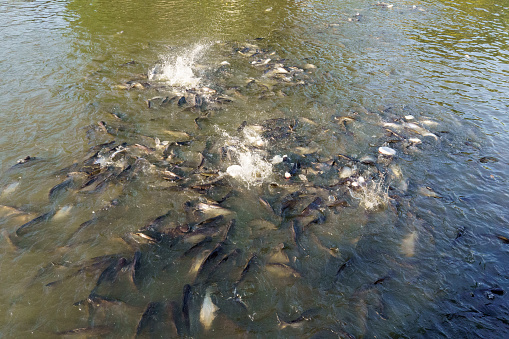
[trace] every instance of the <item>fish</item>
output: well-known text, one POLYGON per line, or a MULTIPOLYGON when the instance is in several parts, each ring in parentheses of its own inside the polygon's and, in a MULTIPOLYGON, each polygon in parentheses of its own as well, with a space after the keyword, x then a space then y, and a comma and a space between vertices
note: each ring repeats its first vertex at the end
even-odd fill
POLYGON ((55 220, 59 220, 65 218, 69 216, 73 208, 73 206, 71 205, 66 205, 57 211, 52 218, 55 220))
POLYGON ((113 331, 113 327, 106 325, 97 325, 99 326, 94 326, 78 328, 73 329, 65 331, 57 332, 56 333, 57 336, 68 337, 88 337, 92 336, 94 337, 101 336, 109 334, 113 331))
POLYGON ((238 280, 237 280, 234 285, 236 290, 238 285, 243 282, 247 275, 252 269, 256 264, 257 256, 256 252, 255 254, 254 252, 248 260, 242 271, 238 280))
POLYGON ((165 130, 164 133, 170 137, 176 140, 181 141, 187 141, 191 140, 192 137, 187 133, 185 132, 177 131, 165 130))
POLYGON ((10 223, 13 227, 17 227, 26 223, 30 220, 34 218, 34 216, 30 214, 16 208, 4 205, 0 205, 0 219, 7 219, 9 225, 10 223))
POLYGON ((267 271, 277 278, 300 278, 302 275, 293 268, 288 265, 281 263, 268 263, 265 267, 267 271))
POLYGON ((213 303, 210 295, 211 293, 210 288, 207 288, 200 312, 200 322, 207 332, 210 328, 216 316, 216 312, 218 311, 218 307, 213 303))
POLYGON ((136 331, 136 336, 139 336, 145 328, 149 327, 149 331, 152 333, 156 322, 161 321, 161 315, 163 308, 163 304, 160 302, 150 302, 147 306, 137 326, 136 331))
POLYGON ((92 292, 93 294, 97 288, 98 287, 103 283, 106 282, 114 282, 116 279, 119 273, 123 268, 128 266, 129 264, 128 260, 126 258, 122 257, 117 260, 111 263, 101 274, 98 279, 96 283, 96 286, 92 292))
POLYGON ((6 197, 11 194, 17 189, 20 184, 20 182, 15 182, 10 184, 5 186, 5 187, 2 191, 0 195, 0 197, 6 197))
POLYGON ((502 235, 497 235, 497 238, 500 240, 505 244, 509 244, 509 238, 506 237, 502 235))
POLYGON ((241 254, 242 250, 237 248, 224 255, 220 261, 212 268, 205 282, 209 282, 218 277, 218 280, 224 280, 225 278, 225 270, 231 270, 231 269, 230 265, 225 268, 222 268, 228 263, 234 263, 240 254, 241 254))
POLYGON ((227 215, 233 213, 231 210, 224 208, 219 205, 215 204, 202 203, 198 203, 195 207, 197 211, 201 212, 209 217, 216 217, 222 215, 227 215))
POLYGON ((338 279, 340 275, 347 267, 351 266, 352 262, 352 260, 353 259, 349 258, 341 265, 336 273, 336 280, 338 279))
POLYGON ((8 246, 11 251, 15 251, 19 249, 12 241, 8 232, 4 229, 3 228, 0 232, 0 234, 5 240, 8 246))
POLYGON ((406 237, 404 237, 401 243, 401 251, 405 256, 409 257, 413 257, 415 253, 415 244, 417 237, 417 231, 413 231, 409 233, 408 233, 406 237))
MULTIPOLYGON (((189 273, 192 277, 194 279, 203 265, 204 261, 207 259, 211 252, 211 250, 207 249, 195 256, 194 261, 189 271, 189 273)), ((193 245, 192 250, 194 247, 193 245)))
POLYGON ((54 216, 56 212, 54 211, 50 211, 33 219, 30 221, 20 226, 16 231, 16 235, 19 236, 23 236, 27 234, 35 227, 46 222, 54 216))
POLYGON ((208 255, 203 261, 197 272, 198 277, 206 270, 208 265, 209 265, 224 252, 224 247, 222 243, 218 243, 215 247, 208 255))
POLYGON ((274 250, 268 260, 268 263, 279 263, 286 264, 290 263, 288 255, 284 252, 282 251, 286 248, 285 247, 284 243, 280 243, 274 250))
POLYGON ((299 216, 306 216, 310 215, 313 210, 318 210, 321 206, 323 203, 323 199, 319 197, 316 197, 301 213, 299 216))
POLYGON ((190 312, 189 306, 190 308, 191 294, 191 286, 188 284, 186 284, 183 289, 182 311, 183 320, 185 328, 185 332, 189 334, 190 332, 190 317, 189 310, 190 312))
POLYGON ((313 308, 307 310, 303 312, 296 318, 292 320, 286 321, 282 320, 280 315, 276 313, 276 314, 280 329, 285 329, 286 327, 297 328, 302 326, 305 321, 309 321, 320 313, 322 309, 320 308, 313 308))
POLYGON ((227 225, 225 229, 223 237, 221 241, 221 243, 225 244, 226 242, 230 237, 233 229, 236 223, 236 219, 232 219, 227 225))
POLYGON ((21 158, 16 161, 16 164, 15 164, 8 169, 8 171, 13 170, 19 168, 23 168, 29 166, 31 166, 32 163, 37 162, 42 159, 38 158, 40 157, 26 156, 25 158, 21 158))
POLYGON ((408 122, 403 124, 404 127, 413 131, 423 136, 428 136, 432 137, 436 140, 440 139, 438 137, 438 136, 430 132, 424 128, 414 123, 410 123, 408 122))
POLYGON ((278 217, 274 211, 274 210, 270 204, 264 199, 261 196, 259 199, 259 202, 270 215, 270 216, 275 218, 277 219, 278 217))
MULTIPOLYGON (((70 274, 59 280, 53 281, 45 285, 46 287, 55 286, 63 282, 68 279, 80 275, 78 274, 94 272, 94 274, 100 270, 104 270, 104 266, 108 267, 116 264, 119 259, 119 255, 106 255, 104 256, 96 257, 86 261, 75 266, 82 266, 78 270, 70 274)), ((93 292, 91 295, 95 293, 93 292)))
POLYGON ((139 288, 139 276, 138 272, 141 264, 141 260, 142 256, 140 251, 135 251, 133 259, 130 265, 130 279, 133 284, 136 288, 139 288))

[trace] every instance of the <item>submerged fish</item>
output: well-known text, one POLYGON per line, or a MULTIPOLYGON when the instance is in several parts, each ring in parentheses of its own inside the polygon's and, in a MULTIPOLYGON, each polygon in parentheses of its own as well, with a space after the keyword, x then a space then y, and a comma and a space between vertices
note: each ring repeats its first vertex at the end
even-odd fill
POLYGON ((282 320, 278 313, 276 314, 279 325, 280 328, 283 329, 287 327, 296 328, 302 326, 305 321, 308 321, 319 314, 321 310, 321 308, 312 308, 301 313, 301 315, 296 318, 292 320, 286 321, 282 320))
POLYGON ((0 195, 1 197, 5 197, 13 193, 17 188, 20 184, 19 182, 15 182, 5 186, 5 187, 2 191, 0 195))
POLYGON ((188 333, 190 332, 190 316, 189 312, 191 297, 191 286, 188 284, 186 284, 183 289, 182 311, 182 315, 185 328, 185 332, 188 333))
POLYGON ((401 245, 401 250, 404 255, 408 257, 410 257, 414 256, 415 252, 415 242, 417 238, 417 233, 416 231, 412 231, 404 238, 403 239, 401 245))
POLYGON ((208 288, 205 295, 200 312, 200 321, 205 330, 209 330, 211 326, 214 319, 215 319, 218 308, 212 301, 210 294, 211 293, 210 288, 208 288))
POLYGON ((285 264, 281 263, 269 263, 265 266, 267 271, 273 275, 278 278, 300 278, 301 274, 291 267, 285 264))
POLYGON ((40 216, 35 218, 19 227, 16 231, 16 235, 18 236, 22 236, 28 233, 35 227, 40 224, 42 224, 46 222, 50 219, 55 215, 55 211, 51 211, 49 212, 44 214, 40 216))
POLYGON ((87 337, 91 336, 95 337, 109 334, 113 331, 113 327, 105 325, 97 325, 99 326, 94 326, 78 328, 73 329, 56 333, 56 335, 64 337, 87 337))
POLYGON ((66 205, 57 211, 53 217, 54 220, 59 220, 69 216, 71 211, 73 208, 74 207, 70 205, 66 205))

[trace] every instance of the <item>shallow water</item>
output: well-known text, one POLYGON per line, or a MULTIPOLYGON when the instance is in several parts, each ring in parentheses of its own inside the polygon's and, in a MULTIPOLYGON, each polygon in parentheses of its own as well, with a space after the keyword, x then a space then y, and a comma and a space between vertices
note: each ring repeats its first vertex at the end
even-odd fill
POLYGON ((508 5, 487 1, 394 2, 390 9, 372 1, 300 1, 166 2, 5 1, 0 3, 0 116, 4 126, 0 139, 0 272, 0 337, 133 337, 203 336, 292 337, 501 337, 509 333, 506 258, 508 251, 507 131, 509 102, 508 5), (379 155, 379 146, 395 149, 395 157, 379 155))

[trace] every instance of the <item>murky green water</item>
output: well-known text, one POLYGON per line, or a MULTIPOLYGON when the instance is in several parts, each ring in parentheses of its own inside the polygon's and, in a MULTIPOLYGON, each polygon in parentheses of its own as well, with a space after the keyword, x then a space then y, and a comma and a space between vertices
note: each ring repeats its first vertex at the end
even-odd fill
POLYGON ((0 337, 259 337, 351 338, 366 337, 502 337, 508 334, 507 264, 509 237, 507 203, 509 56, 507 52, 509 4, 489 1, 394 2, 389 8, 374 1, 149 1, 4 1, 0 3, 0 115, 2 123, 0 165, 0 337), (395 150, 396 156, 381 156, 380 146, 395 150))

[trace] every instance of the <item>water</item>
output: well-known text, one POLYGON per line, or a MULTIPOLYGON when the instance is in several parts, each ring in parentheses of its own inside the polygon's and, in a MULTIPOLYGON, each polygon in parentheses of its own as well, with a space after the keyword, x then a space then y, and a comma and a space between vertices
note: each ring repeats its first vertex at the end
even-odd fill
POLYGON ((508 333, 507 270, 507 169, 508 79, 507 28, 509 4, 489 1, 394 2, 392 9, 377 5, 375 1, 314 1, 187 2, 9 1, 0 2, 0 103, 3 132, 0 136, 0 272, 0 337, 88 336, 92 337, 159 336, 339 337, 502 337, 508 333), (397 150, 393 158, 378 153, 381 146, 397 150), (141 319, 147 308, 155 315, 141 319))

